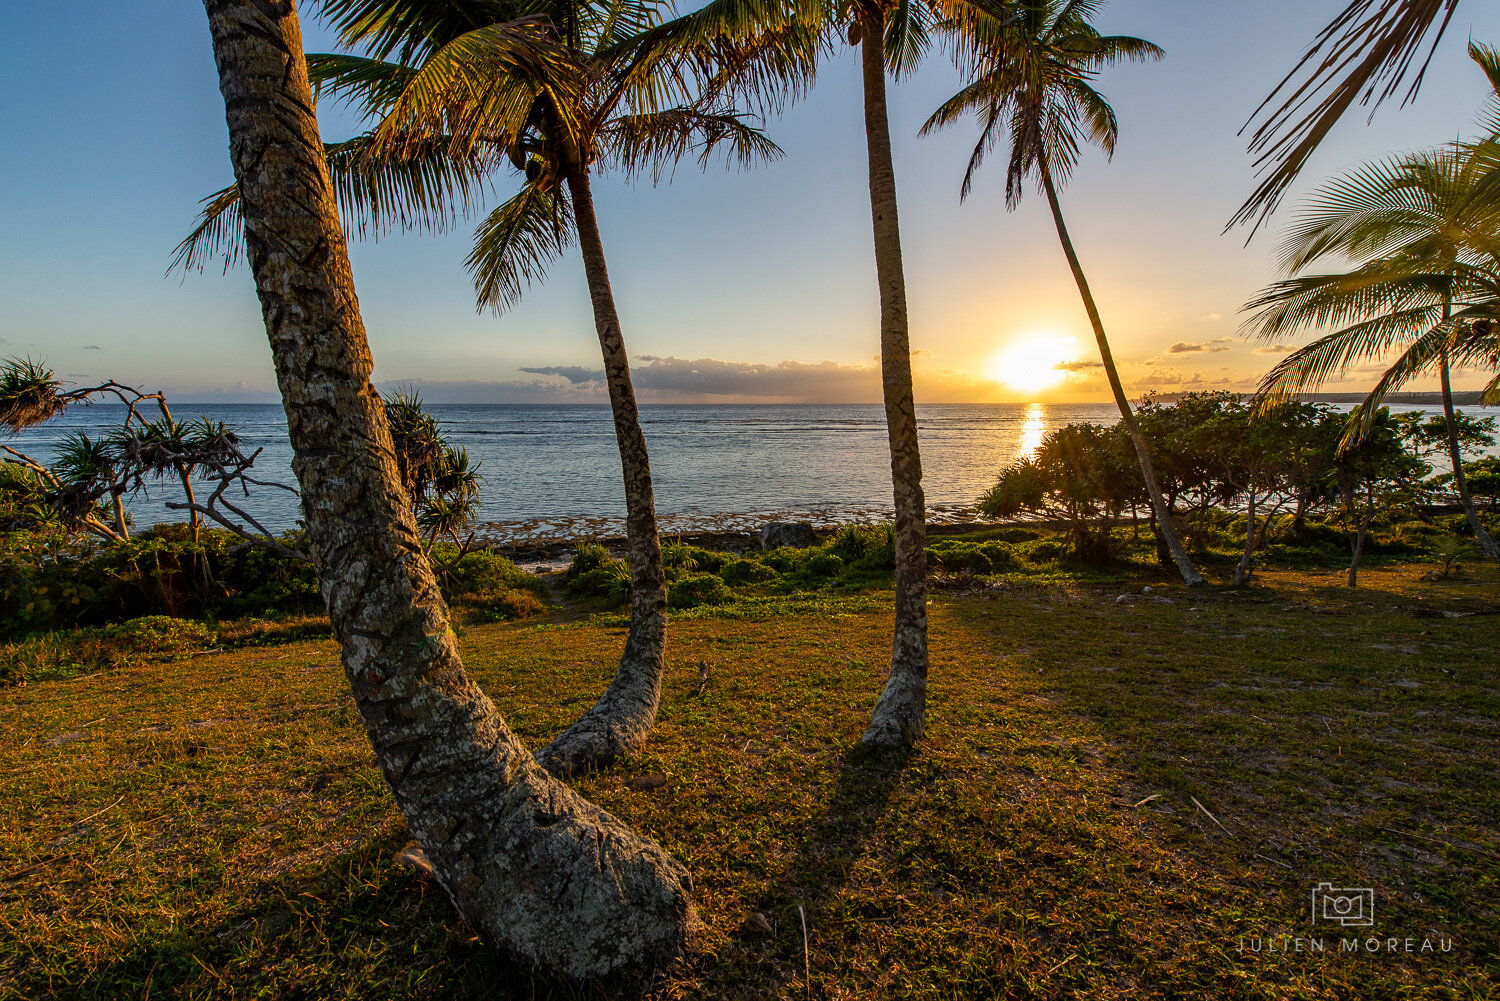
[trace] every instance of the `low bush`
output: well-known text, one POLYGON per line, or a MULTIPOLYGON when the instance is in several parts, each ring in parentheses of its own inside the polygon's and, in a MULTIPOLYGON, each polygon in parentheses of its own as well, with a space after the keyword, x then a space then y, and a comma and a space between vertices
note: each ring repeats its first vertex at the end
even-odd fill
POLYGON ((725 563, 719 574, 724 583, 737 586, 772 582, 779 579, 777 571, 754 557, 732 559, 725 563))
POLYGON ((532 591, 524 589, 516 589, 487 597, 484 601, 471 605, 481 618, 488 621, 511 621, 531 618, 547 613, 548 605, 532 591))
MULTIPOLYGON (((457 603, 480 602, 489 601, 517 590, 527 591, 540 598, 546 598, 546 584, 537 576, 519 568, 508 558, 489 550, 477 550, 464 556, 462 560, 443 575, 443 588, 446 600, 457 603)), ((440 560, 452 558, 456 553, 456 548, 450 553, 444 552, 441 543, 433 554, 440 560)))
POLYGON ((669 587, 668 604, 673 608, 691 608, 703 605, 715 605, 728 603, 734 599, 734 594, 720 577, 710 574, 685 574, 669 587))
POLYGON ((1015 572, 1024 569, 1023 561, 1009 544, 995 540, 979 542, 940 540, 927 548, 927 555, 930 568, 952 573, 967 571, 974 574, 991 574, 1015 572))
POLYGON ((0 645, 0 684, 18 684, 122 667, 134 661, 191 654, 216 645, 218 638, 217 630, 209 624, 163 616, 148 616, 104 627, 87 627, 37 634, 18 641, 0 645))
POLYGON ((217 642, 217 631, 209 625, 198 621, 156 615, 133 619, 103 628, 100 635, 109 644, 126 654, 175 654, 212 646, 217 642))

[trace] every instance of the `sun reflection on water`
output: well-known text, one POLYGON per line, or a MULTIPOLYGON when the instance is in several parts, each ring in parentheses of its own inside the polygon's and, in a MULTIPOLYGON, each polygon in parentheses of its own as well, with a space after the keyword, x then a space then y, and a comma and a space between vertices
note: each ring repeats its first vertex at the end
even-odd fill
POLYGON ((1043 421, 1044 407, 1039 403, 1031 403, 1027 411, 1024 425, 1022 429, 1018 458, 1028 458, 1038 449, 1044 435, 1044 425, 1043 421))

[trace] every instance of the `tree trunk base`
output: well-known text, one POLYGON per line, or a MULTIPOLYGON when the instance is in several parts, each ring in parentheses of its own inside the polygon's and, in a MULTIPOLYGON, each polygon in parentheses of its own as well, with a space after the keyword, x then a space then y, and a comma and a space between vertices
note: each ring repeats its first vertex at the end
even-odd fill
POLYGON ((913 673, 898 669, 893 672, 876 704, 870 723, 861 738, 861 744, 872 747, 895 748, 907 747, 921 739, 925 730, 926 679, 913 673))
POLYGON ((453 852, 452 843, 426 844, 433 831, 417 835, 445 890, 483 940, 537 968, 548 968, 578 980, 607 975, 646 959, 665 964, 691 951, 702 926, 690 900, 690 873, 654 843, 634 833, 624 823, 523 759, 524 775, 502 792, 484 834, 490 850, 453 852))
POLYGON ((557 778, 566 778, 611 764, 617 756, 635 752, 646 744, 655 715, 643 721, 618 719, 605 712, 598 712, 597 707, 560 734, 549 744, 535 753, 534 758, 537 764, 557 778))
POLYGON ((627 649, 609 687, 592 708, 534 756, 536 763, 553 775, 564 778, 608 765, 618 756, 638 751, 646 744, 656 720, 664 671, 664 648, 658 619, 643 619, 648 624, 639 629, 642 639, 627 642, 627 649), (644 654, 637 647, 648 647, 644 654))

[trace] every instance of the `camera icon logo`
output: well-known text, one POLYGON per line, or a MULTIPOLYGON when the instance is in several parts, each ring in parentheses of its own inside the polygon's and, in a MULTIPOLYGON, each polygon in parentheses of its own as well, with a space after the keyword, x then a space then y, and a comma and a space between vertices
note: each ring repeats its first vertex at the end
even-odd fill
POLYGON ((1313 920, 1334 923, 1347 927, 1368 927, 1374 924, 1374 889, 1368 888, 1334 887, 1331 883, 1323 882, 1314 887, 1311 892, 1313 920))

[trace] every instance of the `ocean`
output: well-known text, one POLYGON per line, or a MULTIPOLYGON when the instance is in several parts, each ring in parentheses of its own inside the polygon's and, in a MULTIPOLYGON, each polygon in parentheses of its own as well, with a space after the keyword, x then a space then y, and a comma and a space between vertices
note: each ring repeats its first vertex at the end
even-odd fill
MULTIPOLYGON (((770 520, 804 519, 818 524, 889 519, 892 504, 884 413, 880 405, 703 405, 642 405, 641 416, 651 458, 658 513, 666 533, 751 530, 770 520)), ((434 405, 430 405, 453 442, 467 449, 483 477, 480 514, 489 535, 500 539, 619 535, 623 509, 621 475, 610 410, 606 405, 434 405)), ((954 517, 973 505, 1002 468, 1036 446, 1047 431, 1077 421, 1111 423, 1119 417, 1112 404, 927 405, 918 408, 926 498, 935 518, 954 517)), ((225 421, 239 431, 245 451, 264 449, 255 465, 255 477, 293 484, 284 414, 279 404, 176 404, 173 413, 179 420, 203 414, 225 421)), ((73 407, 56 419, 5 441, 45 462, 57 442, 75 429, 96 434, 120 423, 123 406, 73 407)), ((275 530, 294 526, 298 516, 295 498, 280 490, 254 490, 246 508, 275 530)), ((137 526, 182 518, 163 502, 180 499, 166 483, 127 501, 137 526)))
MULTIPOLYGON (((807 520, 819 525, 888 520, 892 505, 884 413, 880 405, 659 405, 640 408, 653 470, 657 511, 665 534, 754 530, 767 521, 807 520)), ((436 405, 430 405, 452 439, 480 463, 482 536, 496 542, 622 535, 623 504, 620 469, 610 411, 606 405, 436 405)), ((1114 423, 1119 415, 1112 404, 1053 404, 919 405, 918 417, 926 496, 932 521, 963 519, 1005 466, 1031 451, 1048 431, 1073 422, 1114 423)), ((279 404, 177 404, 173 411, 178 420, 207 414, 238 429, 246 452, 261 448, 254 476, 295 485, 283 411, 279 404)), ((123 406, 72 407, 58 419, 4 441, 46 462, 58 440, 74 429, 95 434, 119 423, 123 406)), ((277 531, 296 525, 296 499, 282 490, 253 491, 246 509, 277 531)), ((163 502, 180 499, 166 483, 127 501, 136 526, 182 519, 163 502)))

